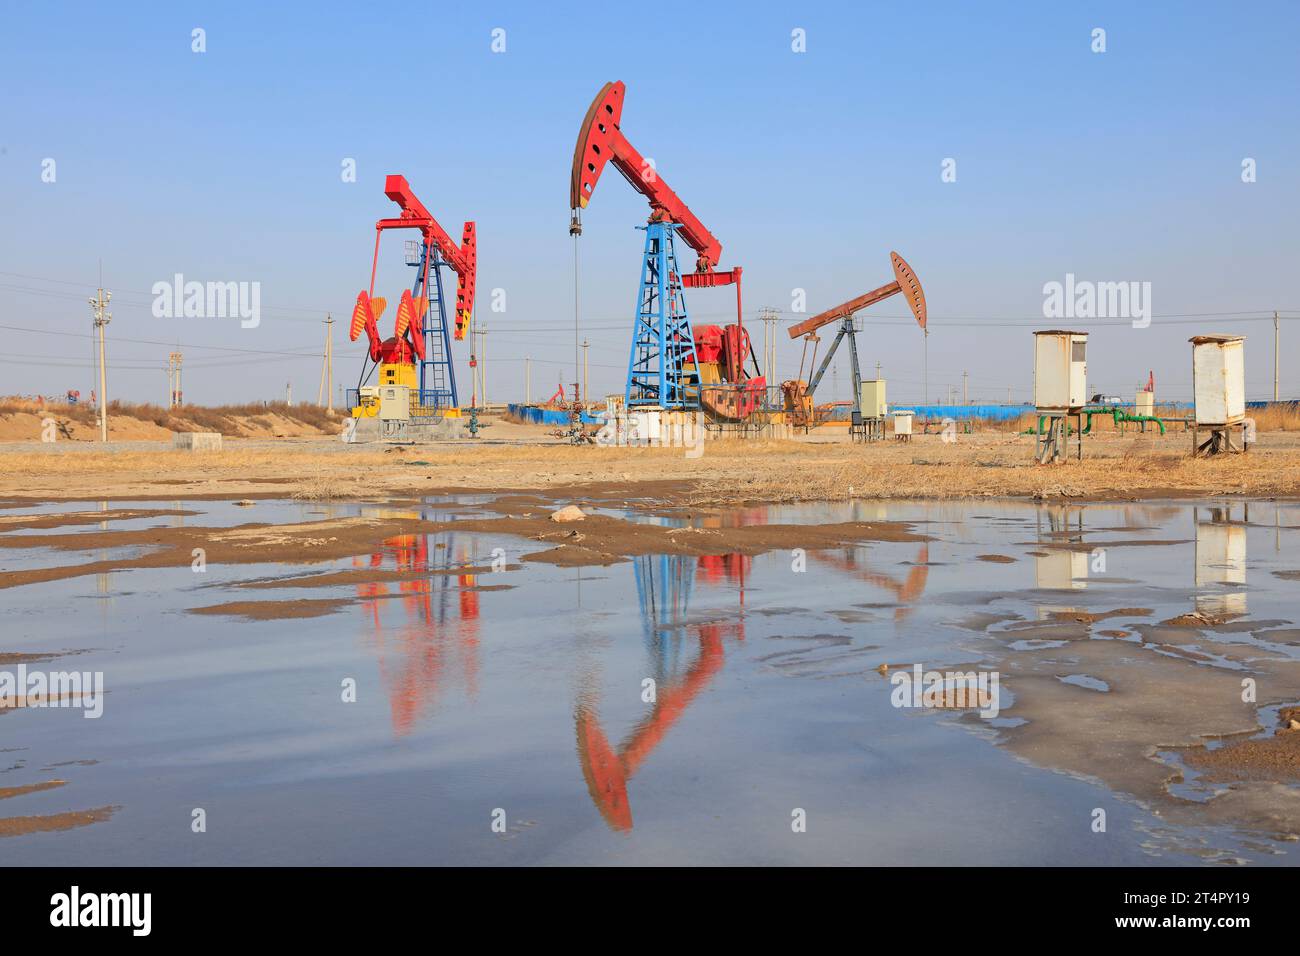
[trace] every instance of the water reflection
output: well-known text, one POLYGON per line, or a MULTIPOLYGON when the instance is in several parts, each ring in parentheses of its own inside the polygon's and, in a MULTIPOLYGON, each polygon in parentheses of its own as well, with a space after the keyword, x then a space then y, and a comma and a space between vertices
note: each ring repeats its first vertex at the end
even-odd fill
MULTIPOLYGON (((121 663, 116 713, 130 733, 93 742, 36 713, 5 716, 24 735, 29 770, 84 756, 96 769, 76 770, 106 795, 87 802, 133 804, 137 811, 89 832, 93 852, 128 863, 176 861, 174 849, 147 841, 148 807, 229 783, 233 758, 265 824, 212 859, 245 863, 272 848, 290 858, 414 862, 973 862, 1137 864, 1226 849, 1251 861, 1277 852, 1268 835, 1295 830, 1283 764, 1255 768, 1259 781, 1209 782, 1214 799, 1180 800, 1153 748, 1195 748, 1261 727, 1269 743, 1278 717, 1240 699, 1241 678, 1253 677, 1272 703, 1300 700, 1300 628, 1294 620, 1300 506, 1213 500, 1194 503, 822 502, 695 518, 716 526, 910 520, 931 542, 880 541, 807 553, 809 574, 793 573, 790 553, 651 556, 584 570, 531 561, 481 581, 475 572, 501 542, 530 555, 536 542, 462 530, 390 536, 358 558, 285 568, 293 587, 320 573, 309 595, 350 602, 346 612, 312 620, 239 623, 199 616, 182 629, 154 634, 136 625, 173 601, 213 604, 212 589, 261 578, 260 569, 214 567, 218 581, 191 584, 188 573, 140 568, 114 577, 102 633, 87 641, 90 601, 57 605, 61 595, 94 596, 94 577, 10 590, 1 621, 23 641, 11 650, 34 653, 85 647, 84 668, 121 663), (903 713, 890 705, 889 669, 905 663, 1001 672, 1005 723, 992 725, 967 712, 903 713), (525 837, 487 849, 463 835, 465 814, 507 802, 542 822, 525 837), (317 688, 335 686, 341 668, 378 677, 388 705, 347 711, 344 734, 323 736, 338 710, 317 688), (813 800, 830 823, 791 845, 770 822, 773 809, 813 800), (1079 821, 1095 806, 1110 807, 1112 831, 1141 838, 1100 843, 1079 821), (993 840, 1033 817, 1051 839, 993 840), (159 768, 139 784, 141 739, 157 748, 159 768), (204 697, 173 693, 177 682, 203 680, 204 697), (580 574, 586 606, 574 603, 573 574, 580 574), (245 675, 255 669, 266 681, 247 693, 245 675), (644 678, 654 679, 654 697, 640 698, 644 678), (727 806, 728 827, 717 827, 716 807, 727 806), (1248 833, 1257 849, 1240 849, 1237 834, 1248 833)), ((362 503, 259 503, 256 518, 380 515, 431 516, 362 503)), ((82 842, 12 843, 30 860, 52 847, 80 860, 82 842)), ((251 517, 232 505, 215 513, 226 522, 251 517)))
POLYGON ((831 567, 847 575, 880 588, 892 594, 900 606, 894 610, 894 621, 901 623, 911 615, 924 591, 929 577, 930 564, 928 543, 923 543, 918 548, 910 571, 902 577, 892 576, 873 569, 869 561, 870 549, 863 547, 853 547, 835 550, 809 552, 809 557, 819 564, 831 567))
MULTIPOLYGON (((603 707, 599 668, 579 670, 572 709, 574 748, 590 802, 612 832, 630 832, 635 826, 635 779, 706 691, 717 686, 731 649, 731 669, 744 668, 746 596, 771 594, 787 563, 774 556, 757 567, 753 556, 727 553, 701 557, 669 555, 635 556, 627 585, 635 586, 642 651, 637 674, 653 680, 653 693, 626 723, 618 720, 623 698, 603 707), (734 592, 734 606, 718 607, 717 588, 734 592)), ((1171 563, 1174 551, 1155 535, 1184 521, 1190 509, 1195 532, 1193 592, 1196 610, 1217 617, 1246 614, 1246 538, 1250 516, 1245 503, 1192 507, 1181 505, 1049 505, 988 518, 1003 554, 1020 544, 1033 558, 1032 571, 1023 559, 977 566, 1007 599, 1023 587, 1062 595, 1030 597, 1025 615, 1046 619, 1065 611, 1094 612, 1114 587, 1171 582, 1187 595, 1186 551, 1171 563)), ((355 566, 402 573, 410 578, 385 575, 357 587, 374 633, 371 639, 390 700, 394 734, 405 735, 434 709, 439 693, 457 679, 474 695, 478 668, 479 593, 473 572, 454 573, 474 563, 473 535, 394 536, 355 566), (395 609, 401 607, 405 622, 393 627, 395 609)), ((933 525, 946 561, 931 567, 932 543, 849 547, 807 552, 808 561, 828 573, 797 584, 819 608, 831 608, 862 582, 895 597, 894 624, 932 621, 923 598, 929 585, 939 597, 973 567, 973 555, 991 548, 985 531, 970 535, 971 524, 949 533, 933 525), (896 574, 884 570, 892 563, 908 566, 896 574)), ((1071 651, 1070 674, 1059 675, 1048 657, 1043 675, 1026 671, 1018 676, 1025 721, 1042 726, 1059 702, 1046 689, 1061 685, 1097 692, 1117 688, 1104 651, 1077 645, 1071 651)), ((1080 761, 1070 729, 1054 728, 1052 741, 1065 768, 1081 767, 1094 777, 1106 777, 1110 768, 1080 761)), ((748 509, 703 519, 712 528, 790 520, 786 512, 748 509)), ((1110 697, 1067 699, 1075 720, 1085 723, 1110 697)), ((896 520, 937 514, 923 506, 881 507, 876 520, 896 520)), ((872 649, 835 645, 845 654, 872 649)), ((1115 781, 1117 789, 1139 789, 1126 781, 1115 781)), ((1203 654, 1198 660, 1211 665, 1220 658, 1203 654)))
POLYGON ((1247 528, 1249 521, 1249 503, 1240 503, 1204 508, 1192 508, 1196 534, 1195 543, 1195 610, 1210 617, 1247 614, 1246 574, 1247 528), (1230 590, 1233 585, 1243 586, 1242 590, 1230 590))
MULTIPOLYGON (((1083 543, 1084 537, 1084 508, 1077 506, 1046 506, 1036 509, 1036 526, 1039 543, 1049 550, 1034 555, 1035 569, 1035 586, 1041 589, 1066 591, 1087 589, 1089 554, 1085 551, 1070 550, 1067 545, 1083 543)), ((1049 608, 1041 611, 1055 612, 1060 608, 1049 608)))
POLYGON ((470 700, 477 696, 480 612, 476 573, 453 574, 448 571, 473 565, 475 548, 470 535, 437 535, 432 553, 443 552, 446 560, 431 562, 430 534, 413 534, 390 537, 368 558, 354 558, 353 567, 393 571, 409 576, 390 582, 379 580, 356 585, 357 594, 372 628, 368 642, 377 655, 380 675, 389 700, 394 734, 400 736, 410 733, 420 719, 435 708, 441 689, 450 680, 459 680, 470 700), (399 604, 405 617, 398 626, 386 626, 385 619, 391 619, 393 603, 399 604))
POLYGON ((709 584, 738 583, 741 606, 744 600, 744 583, 752 558, 739 553, 696 558, 685 556, 640 556, 633 561, 648 667, 654 682, 652 707, 615 748, 610 742, 597 712, 598 695, 591 686, 580 687, 575 710, 576 750, 591 800, 610 828, 622 831, 633 829, 633 820, 628 783, 725 663, 724 639, 744 640, 744 613, 728 622, 688 623, 689 602, 696 578, 709 584), (692 646, 696 652, 688 660, 687 653, 692 646))

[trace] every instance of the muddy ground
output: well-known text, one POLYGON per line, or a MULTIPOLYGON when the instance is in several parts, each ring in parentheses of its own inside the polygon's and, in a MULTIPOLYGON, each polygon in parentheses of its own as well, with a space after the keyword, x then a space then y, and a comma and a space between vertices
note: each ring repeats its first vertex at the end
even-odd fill
MULTIPOLYGON (((699 460, 672 449, 618 449, 499 445, 380 450, 320 442, 277 449, 236 445, 220 455, 190 455, 159 449, 114 452, 0 451, 0 463, 13 462, 0 481, 10 507, 61 499, 132 500, 132 507, 0 515, 0 565, 5 551, 44 549, 80 555, 77 561, 0 572, 0 589, 124 569, 189 566, 198 548, 211 563, 293 565, 288 576, 249 579, 237 585, 250 598, 191 607, 193 613, 256 621, 330 615, 354 603, 344 598, 277 599, 273 589, 344 585, 443 574, 473 574, 483 568, 314 570, 322 562, 371 554, 386 539, 456 530, 529 538, 521 560, 568 567, 603 566, 639 555, 752 555, 780 549, 830 550, 871 542, 928 542, 924 522, 884 521, 729 526, 722 517, 742 502, 837 498, 1017 495, 1034 498, 1146 498, 1239 495, 1290 497, 1300 495, 1300 453, 1288 435, 1267 436, 1248 457, 1193 462, 1169 439, 1110 437, 1089 444, 1086 462, 1042 469, 1029 463, 1030 442, 1011 436, 980 436, 952 446, 936 440, 862 447, 838 443, 712 443, 699 460), (329 497, 338 494, 382 500, 369 514, 280 524, 258 521, 258 500, 277 497, 329 497), (178 511, 140 505, 161 499, 247 499, 248 522, 231 527, 203 525, 200 505, 178 511), (428 520, 406 506, 424 495, 455 492, 483 495, 453 521, 428 520), (620 510, 692 518, 692 527, 641 523, 609 513, 620 510), (115 528, 114 523, 177 515, 198 518, 195 525, 115 528), (551 513, 574 502, 587 512, 581 521, 555 522, 551 513)), ((1001 731, 1001 744, 1034 765, 1098 781, 1154 807, 1173 825, 1238 825, 1289 843, 1299 836, 1300 733, 1293 708, 1268 725, 1239 692, 1243 670, 1267 683, 1273 703, 1295 703, 1300 691, 1292 660, 1277 648, 1296 639, 1295 621, 1187 615, 1155 621, 1149 608, 1123 607, 1098 611, 1062 610, 1043 620, 972 612, 968 627, 994 640, 995 648, 981 664, 1000 671, 1016 699, 1005 715, 1025 722, 1001 731), (1208 804, 1187 804, 1169 789, 1188 782, 1229 788, 1208 804), (1105 691, 1063 679, 1084 672, 1105 691), (1241 632, 1254 635, 1254 646, 1228 639, 1241 632), (1232 667, 1206 667, 1213 656, 1232 667)), ((0 818, 0 836, 84 826, 113 815, 108 805, 64 815, 0 818)), ((978 561, 1010 565, 1049 551, 1089 551, 1095 544, 1071 530, 1017 543, 1022 553, 981 554, 978 561)), ((1165 537, 1106 540, 1107 548, 1155 548, 1187 542, 1165 537)))

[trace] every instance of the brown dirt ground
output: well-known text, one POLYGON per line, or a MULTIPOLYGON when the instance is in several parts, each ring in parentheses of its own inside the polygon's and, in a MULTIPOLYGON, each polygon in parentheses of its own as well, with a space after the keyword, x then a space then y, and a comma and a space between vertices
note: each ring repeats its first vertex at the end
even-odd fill
MULTIPOLYGON (((0 442, 41 442, 46 419, 51 419, 55 422, 57 441, 91 443, 99 441, 99 432, 90 409, 82 409, 74 415, 64 406, 51 406, 44 409, 0 409, 0 442)), ((333 436, 339 429, 334 427, 327 431, 273 410, 258 413, 229 416, 223 430, 240 438, 285 438, 333 436)), ((182 411, 171 419, 174 429, 128 412, 113 413, 110 409, 109 422, 109 442, 133 441, 153 441, 171 444, 173 431, 211 431, 217 429, 204 421, 187 419, 182 411)))
POLYGON ((119 807, 106 806, 87 810, 47 815, 0 818, 0 838, 24 835, 41 832, 64 831, 104 821, 110 818, 119 807))
POLYGON ((1050 616, 1055 620, 1068 621, 1079 623, 1094 623, 1115 617, 1144 617, 1149 616, 1153 613, 1153 609, 1143 608, 1120 608, 1105 612, 1090 612, 1081 610, 1053 611, 1050 616))
POLYGON ((1238 740, 1214 749, 1197 749, 1184 752, 1184 758, 1188 764, 1202 772, 1212 782, 1300 780, 1300 730, 1289 729, 1288 725, 1300 708, 1291 707, 1281 711, 1281 726, 1275 731, 1273 736, 1238 740))
POLYGON ((237 601, 208 606, 190 608, 187 612, 196 614, 232 616, 254 621, 309 618, 322 616, 332 613, 354 602, 349 599, 306 599, 263 601, 237 601))
POLYGON ((260 563, 308 564, 371 553, 379 541, 402 534, 433 533, 449 530, 510 534, 537 540, 546 547, 523 558, 564 566, 613 564, 635 554, 706 555, 727 552, 754 554, 781 548, 817 549, 868 541, 928 541, 903 522, 850 522, 821 525, 758 525, 727 529, 670 528, 592 514, 582 521, 559 525, 543 515, 432 522, 413 516, 396 515, 382 518, 354 517, 280 525, 250 524, 228 528, 195 526, 44 534, 0 535, 0 549, 47 548, 63 552, 135 547, 150 549, 142 555, 4 572, 0 572, 0 589, 131 568, 191 566, 195 549, 203 549, 206 562, 222 564, 260 563))
POLYGON ((1032 436, 985 431, 946 445, 935 436, 918 436, 910 445, 885 441, 868 446, 816 439, 783 441, 709 441, 701 458, 687 458, 681 449, 580 447, 542 442, 543 428, 531 444, 461 442, 413 447, 344 444, 336 439, 298 440, 278 447, 231 438, 219 453, 182 453, 160 443, 156 450, 45 446, 0 446, 0 500, 68 500, 298 497, 308 499, 409 496, 468 491, 531 493, 577 501, 646 498, 677 506, 734 505, 752 502, 865 498, 1025 497, 1034 499, 1125 500, 1232 495, 1300 497, 1300 433, 1264 432, 1251 453, 1212 460, 1190 458, 1187 437, 1175 430, 1166 437, 1101 434, 1087 440, 1084 461, 1044 467, 1034 464, 1032 436))

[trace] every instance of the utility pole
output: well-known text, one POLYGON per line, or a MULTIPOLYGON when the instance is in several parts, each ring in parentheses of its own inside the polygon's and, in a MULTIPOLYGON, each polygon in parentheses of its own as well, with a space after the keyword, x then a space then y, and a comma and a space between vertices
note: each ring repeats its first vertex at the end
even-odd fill
POLYGON ((286 406, 292 407, 292 385, 291 381, 286 381, 286 406))
POLYGON ((1279 401, 1279 344, 1280 340, 1279 327, 1279 316, 1278 311, 1274 310, 1274 366, 1273 389, 1273 400, 1275 403, 1279 401))
POLYGON ((182 355, 181 351, 174 351, 169 354, 169 392, 168 405, 169 409, 180 406, 183 402, 181 381, 182 355))
POLYGON ((588 351, 589 345, 588 341, 584 339, 582 346, 583 367, 582 374, 582 394, 581 399, 589 400, 588 381, 588 351))
POLYGON ((478 336, 478 345, 476 358, 477 362, 477 389, 478 397, 476 405, 481 408, 486 409, 487 404, 486 387, 486 336, 489 332, 485 327, 474 330, 474 335, 478 336))
POLYGON ((105 350, 105 327, 113 317, 106 309, 111 299, 111 292, 106 292, 101 286, 97 292, 97 296, 88 300, 91 306, 94 319, 94 326, 98 333, 99 403, 100 434, 101 442, 107 442, 108 429, 107 418, 106 365, 105 350))
POLYGON ((763 373, 767 380, 769 385, 777 384, 777 353, 779 312, 776 308, 766 307, 760 311, 759 318, 764 324, 764 350, 763 373))
POLYGON ((326 337, 320 385, 318 389, 318 405, 322 404, 322 392, 328 402, 328 410, 332 415, 333 411, 332 351, 332 314, 327 313, 327 319, 323 321, 326 326, 326 337))
POLYGON ((531 405, 531 358, 526 356, 524 360, 525 374, 525 405, 531 405))
POLYGON ((969 405, 968 390, 968 371, 963 371, 962 396, 963 396, 962 405, 969 405))
POLYGON ((928 406, 928 326, 923 332, 923 403, 928 406))
POLYGON ((878 382, 881 378, 881 362, 877 361, 876 364, 876 379, 878 382))

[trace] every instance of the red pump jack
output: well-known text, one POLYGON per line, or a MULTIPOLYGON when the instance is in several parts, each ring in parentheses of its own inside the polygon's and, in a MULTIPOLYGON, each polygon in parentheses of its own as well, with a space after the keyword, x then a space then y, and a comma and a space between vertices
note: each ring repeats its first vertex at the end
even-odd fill
MULTIPOLYGON (((620 125, 626 84, 620 81, 605 84, 589 106, 576 142, 570 183, 571 235, 582 235, 581 210, 587 207, 601 174, 611 161, 633 188, 647 199, 650 206, 649 224, 672 223, 676 232, 697 255, 696 272, 674 276, 683 288, 706 288, 735 284, 738 321, 725 327, 693 326, 693 354, 701 403, 723 418, 745 418, 759 405, 767 384, 755 359, 748 332, 743 325, 741 286, 742 267, 719 272, 716 267, 723 251, 721 243, 662 178, 651 161, 642 156, 623 133, 620 125), (748 375, 745 361, 753 360, 755 376, 748 375)), ((637 383, 635 371, 629 370, 629 402, 637 383)))

